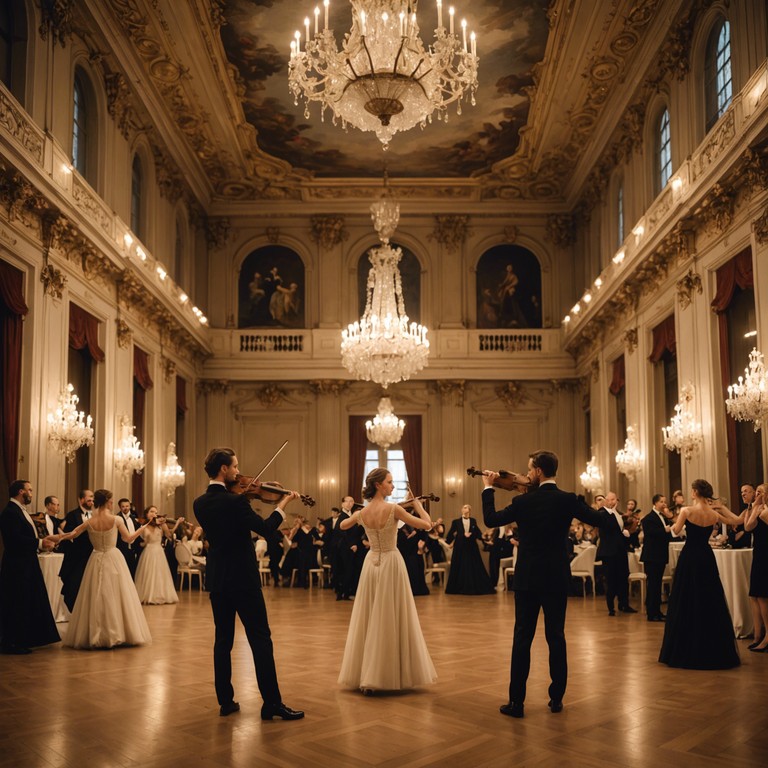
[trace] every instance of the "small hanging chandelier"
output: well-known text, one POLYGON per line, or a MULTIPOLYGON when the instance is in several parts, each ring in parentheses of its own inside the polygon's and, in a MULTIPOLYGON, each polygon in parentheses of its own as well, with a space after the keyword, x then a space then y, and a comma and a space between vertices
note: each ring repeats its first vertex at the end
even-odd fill
POLYGON ((161 489, 165 492, 167 497, 173 496, 177 488, 184 485, 185 481, 185 474, 178 461, 175 443, 170 442, 168 446, 166 464, 162 469, 160 475, 160 481, 161 489))
POLYGON ((120 421, 120 443, 114 450, 114 467, 126 479, 135 472, 140 474, 145 466, 145 453, 140 447, 140 443, 134 434, 135 427, 131 424, 131 418, 124 414, 120 421))
POLYGON ((66 387, 60 393, 56 410, 48 413, 47 420, 49 429, 48 438, 60 453, 64 455, 68 463, 73 463, 76 452, 80 447, 93 445, 94 437, 94 431, 92 427, 92 417, 77 409, 79 398, 74 393, 74 386, 69 382, 66 387))
POLYGON ((603 485, 603 477, 600 469, 596 462, 594 454, 586 465, 585 471, 580 474, 580 482, 585 490, 592 493, 602 489, 603 485))
POLYGON ((627 434, 624 447, 618 451, 615 458, 618 471, 626 476, 630 481, 634 480, 636 476, 642 469, 644 459, 644 455, 640 450, 636 438, 636 427, 630 426, 626 429, 627 434))
POLYGON ((371 420, 366 421, 366 431, 369 441, 380 446, 386 450, 389 446, 399 442, 404 430, 405 422, 394 414, 390 398, 385 396, 380 399, 376 416, 371 420))
POLYGON ((737 383, 728 386, 728 397, 726 401, 727 412, 737 421, 752 421, 755 433, 760 430, 762 425, 768 418, 768 374, 765 368, 763 354, 754 347, 749 356, 749 363, 743 376, 739 376, 737 383))
POLYGON ((456 101, 459 116, 463 99, 466 94, 474 106, 477 86, 477 44, 475 32, 468 34, 466 20, 461 21, 461 40, 455 31, 454 8, 450 6, 448 30, 443 25, 442 0, 437 0, 437 25, 434 42, 426 48, 421 40, 417 19, 417 0, 352 0, 352 26, 338 49, 333 31, 328 27, 330 1, 324 0, 324 27, 319 29, 320 7, 314 8, 314 35, 310 38, 310 17, 304 17, 304 41, 300 31, 296 31, 292 42, 289 64, 289 88, 297 105, 300 97, 305 103, 305 119, 310 119, 309 102, 320 102, 321 121, 327 108, 331 109, 333 125, 340 119, 343 129, 350 125, 362 131, 374 131, 385 149, 396 132, 408 130, 419 124, 423 129, 435 113, 438 120, 447 121, 447 106, 456 101))
POLYGON ((694 409, 694 402, 695 390, 693 384, 689 382, 681 388, 680 401, 674 406, 675 413, 670 422, 669 426, 662 428, 664 446, 671 451, 678 451, 688 462, 699 449, 703 441, 702 425, 695 420, 694 409))

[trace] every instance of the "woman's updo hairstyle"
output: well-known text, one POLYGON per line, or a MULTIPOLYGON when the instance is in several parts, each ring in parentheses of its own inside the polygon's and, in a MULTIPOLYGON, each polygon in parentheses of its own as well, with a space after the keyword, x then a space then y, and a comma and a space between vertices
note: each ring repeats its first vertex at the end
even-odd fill
POLYGON ((105 506, 108 501, 113 497, 113 493, 111 491, 104 489, 97 489, 94 494, 94 505, 98 508, 105 506))
POLYGON ((379 467, 371 471, 366 478, 362 493, 363 498, 369 500, 373 498, 377 491, 376 484, 384 481, 389 473, 388 469, 379 467))
POLYGON ((701 497, 708 500, 714 499, 714 491, 712 485, 707 481, 703 479, 698 479, 692 482, 692 489, 701 497))

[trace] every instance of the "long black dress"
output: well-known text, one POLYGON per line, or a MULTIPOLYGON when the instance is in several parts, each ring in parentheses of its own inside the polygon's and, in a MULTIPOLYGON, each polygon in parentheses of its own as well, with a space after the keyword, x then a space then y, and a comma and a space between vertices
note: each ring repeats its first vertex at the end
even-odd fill
POLYGON ((461 517, 453 521, 451 528, 446 538, 447 543, 455 542, 445 592, 449 594, 463 594, 467 595, 490 594, 495 592, 495 585, 491 583, 490 577, 484 566, 477 542, 481 537, 481 532, 474 518, 470 518, 469 530, 470 536, 466 537, 461 517))
POLYGON ((758 517, 757 526, 753 531, 753 558, 751 570, 749 597, 768 597, 768 524, 758 517))
POLYGON ((732 620, 725 597, 714 554, 708 543, 712 527, 696 525, 688 521, 686 525, 687 540, 680 554, 674 578, 659 661, 673 667, 708 670, 733 668, 740 664, 732 620))

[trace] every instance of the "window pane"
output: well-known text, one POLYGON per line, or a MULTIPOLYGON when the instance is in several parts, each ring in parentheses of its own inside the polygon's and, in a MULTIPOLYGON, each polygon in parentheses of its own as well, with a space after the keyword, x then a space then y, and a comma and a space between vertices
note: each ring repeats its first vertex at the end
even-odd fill
POLYGON ((671 176, 672 168, 671 150, 670 129, 669 112, 665 109, 660 119, 658 136, 659 142, 658 164, 659 174, 659 186, 657 193, 661 191, 667 184, 671 176))
POLYGON ((625 238, 624 231, 624 218, 623 195, 623 186, 620 186, 618 190, 617 199, 617 227, 618 245, 622 244, 625 238))
POLYGON ((82 176, 86 176, 86 135, 87 113, 83 84, 79 76, 75 76, 73 98, 74 99, 73 112, 73 132, 72 159, 73 165, 82 176))
POLYGON ((706 130, 708 131, 727 110, 732 100, 731 46, 729 21, 723 19, 721 23, 713 27, 707 45, 705 57, 705 90, 706 112, 706 130))
POLYGON ((391 502, 400 502, 406 497, 408 479, 402 450, 392 447, 388 450, 380 449, 370 444, 366 452, 364 474, 366 478, 369 472, 378 467, 386 467, 392 475, 394 484, 394 490, 390 498, 391 502))

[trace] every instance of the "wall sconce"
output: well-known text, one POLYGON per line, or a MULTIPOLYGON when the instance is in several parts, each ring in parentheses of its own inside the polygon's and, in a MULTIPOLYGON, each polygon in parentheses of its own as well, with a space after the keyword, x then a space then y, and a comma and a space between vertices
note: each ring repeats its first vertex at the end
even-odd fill
POLYGON ((319 486, 321 490, 332 490, 336 488, 337 484, 337 478, 333 476, 327 477, 319 477, 319 486))
POLYGON ((459 491, 461 487, 462 482, 461 478, 452 475, 445 478, 444 484, 446 491, 447 495, 451 497, 455 497, 459 491))

